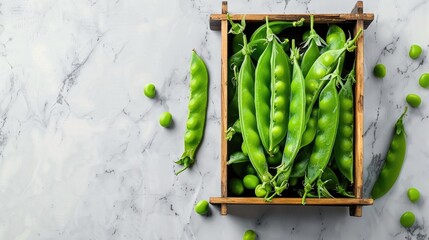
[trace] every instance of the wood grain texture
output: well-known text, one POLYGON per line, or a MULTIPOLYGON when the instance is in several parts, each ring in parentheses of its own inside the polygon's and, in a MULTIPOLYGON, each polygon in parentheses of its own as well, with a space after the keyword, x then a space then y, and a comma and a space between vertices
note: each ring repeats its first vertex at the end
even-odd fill
MULTIPOLYGON (((345 14, 231 14, 230 16, 233 21, 240 21, 245 15, 246 22, 256 22, 265 21, 265 18, 267 15, 270 21, 291 21, 298 20, 303 17, 307 23, 310 19, 310 15, 314 15, 314 21, 317 23, 323 23, 330 24, 334 23, 338 24, 345 23, 354 23, 358 20, 363 20, 364 24, 364 28, 367 28, 374 18, 374 14, 370 13, 347 13, 345 14)), ((210 14, 210 30, 221 30, 220 22, 226 19, 226 14, 210 14)))
MULTIPOLYGON (((363 184, 363 117, 364 111, 363 107, 364 89, 364 32, 357 42, 357 47, 355 51, 356 71, 356 79, 354 100, 355 108, 355 118, 354 141, 354 147, 355 151, 354 160, 354 174, 355 178, 354 187, 354 193, 356 198, 362 198, 363 184)), ((362 216, 362 206, 357 206, 352 208, 350 214, 358 217, 362 216)), ((353 10, 360 14, 364 13, 363 12, 363 3, 359 0, 353 10)), ((355 25, 354 34, 355 34, 361 29, 363 29, 363 20, 357 20, 355 25)))
MULTIPOLYGON (((302 205, 302 198, 273 198, 271 202, 266 202, 263 198, 251 197, 228 197, 224 198, 220 197, 211 197, 208 201, 212 204, 221 204, 244 205, 302 205)), ((362 205, 373 205, 373 199, 351 198, 306 198, 306 205, 326 205, 339 206, 362 205)))
MULTIPOLYGON (((228 95, 227 86, 228 60, 228 23, 226 19, 222 20, 221 41, 222 41, 221 62, 221 124, 221 155, 220 159, 221 165, 221 197, 227 197, 227 159, 228 153, 226 137, 227 123, 227 109, 228 95)), ((221 215, 227 215, 227 205, 222 203, 221 208, 221 215)), ((227 14, 227 3, 225 0, 222 4, 222 13, 227 14)))

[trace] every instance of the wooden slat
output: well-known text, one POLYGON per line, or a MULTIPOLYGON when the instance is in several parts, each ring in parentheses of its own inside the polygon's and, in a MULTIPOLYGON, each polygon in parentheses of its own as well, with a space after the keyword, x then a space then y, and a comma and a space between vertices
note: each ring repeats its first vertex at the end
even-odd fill
MULTIPOLYGON (((354 188, 354 193, 356 198, 362 198, 363 182, 363 117, 364 111, 363 107, 364 83, 364 32, 357 42, 357 47, 355 51, 356 71, 355 100, 354 102, 355 106, 355 118, 354 141, 355 145, 354 147, 355 151, 354 160, 354 173, 355 177, 354 188)), ((358 217, 362 216, 362 206, 357 206, 352 208, 350 214, 358 217)), ((353 11, 359 14, 363 14, 363 3, 360 1, 358 1, 353 11)), ((357 20, 355 25, 354 34, 355 34, 361 29, 363 29, 363 20, 357 20)))
MULTIPOLYGON (((363 20, 365 29, 372 22, 374 18, 374 14, 370 13, 362 13, 358 14, 354 13, 346 13, 348 14, 231 14, 230 16, 233 21, 240 21, 244 15, 247 23, 265 21, 265 18, 267 15, 270 21, 281 21, 279 20, 290 21, 297 20, 301 18, 305 18, 308 22, 311 15, 313 15, 315 22, 320 23, 325 23, 329 24, 334 23, 354 23, 358 20, 363 20)), ((210 26, 211 30, 220 30, 220 22, 226 20, 226 14, 210 14, 210 26)))
MULTIPOLYGON (((263 198, 252 197, 225 197, 227 198, 219 197, 211 197, 208 201, 212 204, 221 204, 244 205, 302 205, 301 198, 275 198, 271 200, 273 201, 267 202, 263 198)), ((344 198, 306 198, 306 205, 326 205, 340 206, 361 205, 373 205, 373 199, 344 198)))
MULTIPOLYGON (((221 54, 221 155, 220 159, 221 163, 221 197, 227 197, 227 154, 228 154, 226 137, 227 123, 227 110, 228 94, 227 87, 228 59, 228 23, 226 19, 223 19, 221 25, 222 23, 221 36, 221 45, 222 49, 221 54)), ((227 205, 222 203, 221 208, 221 214, 226 216, 227 212, 227 205)), ((225 0, 222 4, 222 13, 227 14, 227 3, 225 0)))

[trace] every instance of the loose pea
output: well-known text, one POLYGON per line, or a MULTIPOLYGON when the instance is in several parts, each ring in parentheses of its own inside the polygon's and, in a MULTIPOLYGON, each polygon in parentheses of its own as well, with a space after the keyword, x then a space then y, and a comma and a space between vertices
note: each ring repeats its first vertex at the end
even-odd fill
POLYGON ((248 189, 252 190, 256 188, 256 187, 259 183, 259 178, 257 176, 250 174, 248 175, 246 175, 243 179, 243 183, 245 188, 248 189))
POLYGON ((244 187, 241 179, 235 178, 231 178, 228 184, 228 188, 232 195, 238 196, 244 193, 244 187))
POLYGON ((414 225, 415 221, 415 217, 414 213, 410 212, 411 211, 407 211, 403 213, 400 219, 400 224, 406 228, 408 228, 414 225))
POLYGON ((420 193, 418 189, 414 188, 409 188, 407 192, 408 197, 410 201, 414 203, 418 201, 420 197, 420 193))
POLYGON ((257 234, 252 230, 248 230, 244 233, 243 238, 243 240, 256 240, 257 236, 257 234))
POLYGON ((380 64, 375 65, 374 70, 373 68, 373 73, 375 77, 380 78, 384 78, 386 74, 386 69, 385 65, 380 63, 380 64))
POLYGON ((166 128, 167 128, 171 125, 172 121, 172 117, 171 113, 167 112, 165 112, 161 114, 159 120, 160 125, 166 128))
POLYGON ((407 103, 412 107, 414 108, 418 107, 421 103, 421 99, 419 95, 415 94, 408 94, 406 98, 407 103))
POLYGON ((421 87, 426 88, 428 88, 429 86, 429 73, 424 73, 420 76, 419 81, 419 83, 421 87))
POLYGON ((209 205, 207 201, 206 200, 202 200, 200 201, 196 204, 194 208, 195 212, 201 215, 206 215, 208 213, 209 209, 209 205))
POLYGON ((150 83, 146 85, 145 85, 144 89, 144 93, 146 97, 150 98, 154 98, 156 93, 156 90, 154 84, 150 83))
POLYGON ((414 44, 410 46, 409 54, 410 58, 415 59, 419 58, 422 52, 422 48, 418 45, 414 44))

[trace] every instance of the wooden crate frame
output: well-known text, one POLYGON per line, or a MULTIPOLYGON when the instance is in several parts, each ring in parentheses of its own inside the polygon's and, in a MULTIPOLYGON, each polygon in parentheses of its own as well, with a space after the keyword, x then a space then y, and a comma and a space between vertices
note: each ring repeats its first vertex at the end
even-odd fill
MULTIPOLYGON (((222 4, 222 14, 210 14, 210 26, 211 30, 221 31, 221 39, 222 43, 221 56, 221 155, 220 159, 221 163, 221 197, 211 197, 209 201, 212 204, 220 204, 220 211, 222 215, 227 215, 227 205, 301 205, 301 198, 276 197, 270 202, 266 202, 264 199, 255 197, 228 197, 227 183, 228 181, 227 167, 228 147, 226 138, 227 122, 227 105, 228 93, 227 89, 228 73, 228 30, 229 25, 226 16, 228 12, 226 0, 222 4)), ((356 69, 356 81, 354 89, 355 124, 354 131, 354 175, 355 179, 354 184, 354 198, 308 198, 305 205, 330 206, 348 206, 350 215, 358 217, 362 216, 362 205, 373 205, 373 199, 366 199, 362 197, 363 179, 363 122, 364 78, 364 39, 363 35, 357 40, 357 47, 355 51, 356 69)), ((354 35, 360 28, 364 29, 374 20, 374 15, 370 13, 363 13, 363 1, 358 1, 351 13, 345 14, 312 14, 314 17, 315 24, 325 23, 330 24, 354 24, 354 35)), ((308 24, 311 14, 245 14, 246 22, 264 22, 267 15, 270 21, 278 20, 292 21, 304 18, 308 24)), ((242 14, 230 14, 232 21, 240 21, 244 15, 242 14)))

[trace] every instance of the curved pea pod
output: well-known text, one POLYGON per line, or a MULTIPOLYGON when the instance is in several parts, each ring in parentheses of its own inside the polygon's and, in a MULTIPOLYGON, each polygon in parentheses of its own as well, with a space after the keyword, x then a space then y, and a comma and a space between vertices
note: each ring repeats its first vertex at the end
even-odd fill
MULTIPOLYGON (((328 29, 326 37, 326 41, 327 45, 326 46, 321 52, 322 53, 328 50, 333 50, 340 49, 343 47, 346 42, 346 36, 342 28, 334 24, 331 24, 328 29)), ((342 70, 344 64, 345 58, 345 52, 341 57, 340 70, 342 70)))
MULTIPOLYGON (((334 191, 339 194, 343 196, 350 197, 354 197, 354 195, 346 190, 346 185, 340 182, 340 181, 335 173, 330 167, 326 167, 323 172, 319 180, 318 188, 317 190, 319 197, 323 196, 324 197, 333 197, 331 193, 328 191, 334 191)), ((347 183, 347 179, 346 182, 344 183, 347 183)))
POLYGON ((294 47, 294 41, 292 41, 292 46, 293 72, 291 85, 289 117, 286 140, 283 152, 281 165, 277 169, 277 173, 273 180, 276 181, 275 192, 270 198, 272 198, 276 195, 280 195, 288 186, 288 182, 292 169, 296 155, 297 155, 301 145, 301 140, 305 125, 305 100, 304 79, 298 61, 299 54, 298 49, 294 47))
POLYGON ((291 27, 297 27, 302 26, 304 22, 304 18, 299 19, 301 20, 291 22, 285 21, 273 21, 262 25, 257 29, 255 31, 252 35, 250 39, 250 43, 257 39, 266 39, 267 35, 267 25, 271 30, 273 34, 278 34, 282 32, 284 30, 291 27))
POLYGON ((254 82, 255 76, 255 69, 250 56, 250 51, 247 45, 246 37, 244 35, 244 44, 245 46, 243 52, 245 54, 245 58, 238 75, 238 96, 239 116, 243 140, 249 159, 256 171, 262 183, 262 188, 266 189, 268 194, 271 187, 270 182, 272 177, 268 169, 268 165, 265 156, 263 147, 259 136, 256 122, 255 101, 255 86, 254 82))
POLYGON ((302 199, 302 203, 305 204, 306 194, 312 190, 314 182, 319 178, 329 161, 335 141, 339 119, 339 99, 336 84, 341 77, 339 75, 339 63, 334 73, 331 77, 328 83, 321 92, 319 98, 319 113, 317 127, 317 131, 313 149, 311 154, 306 173, 304 184, 304 194, 302 199))
POLYGON ((312 109, 314 105, 318 98, 318 95, 325 85, 327 81, 325 80, 328 75, 333 71, 338 64, 338 62, 345 51, 352 51, 356 48, 355 44, 362 32, 361 28, 356 35, 354 39, 347 41, 344 46, 340 49, 327 51, 318 57, 310 69, 308 73, 305 78, 306 102, 306 118, 308 122, 312 109))
POLYGON ((310 17, 310 31, 308 36, 304 45, 304 47, 308 47, 304 53, 302 58, 301 65, 302 75, 306 76, 311 67, 316 60, 320 55, 320 52, 319 47, 320 47, 327 44, 324 41, 317 33, 314 29, 314 17, 312 14, 310 17))
POLYGON ((301 143, 301 148, 302 148, 313 142, 314 139, 316 135, 318 115, 318 107, 313 107, 310 117, 305 128, 305 130, 302 136, 301 143))
POLYGON ((266 49, 261 56, 258 61, 255 73, 255 87, 258 91, 255 91, 255 105, 258 130, 263 146, 270 156, 279 151, 279 143, 285 138, 287 129, 289 106, 290 84, 291 73, 290 68, 290 60, 280 44, 271 33, 269 36, 269 42, 266 49))
POLYGON ((294 162, 290 176, 290 178, 297 178, 304 177, 312 151, 313 145, 314 144, 310 144, 300 149, 294 162))
POLYGON ((386 158, 380 173, 375 183, 371 192, 373 199, 377 199, 385 195, 392 187, 396 181, 400 173, 405 158, 406 148, 406 134, 403 123, 403 119, 407 111, 407 107, 406 106, 403 113, 396 122, 395 127, 394 135, 391 142, 386 158))
POLYGON ((176 163, 184 166, 183 169, 176 173, 176 175, 190 167, 195 161, 195 154, 203 138, 205 124, 208 99, 208 83, 209 81, 207 68, 202 58, 193 50, 192 52, 190 72, 190 98, 188 106, 188 116, 186 124, 186 130, 184 140, 184 152, 181 157, 176 163))
POLYGON ((351 72, 346 76, 346 82, 339 92, 340 112, 340 116, 337 135, 334 147, 334 153, 336 164, 341 173, 352 183, 354 182, 353 175, 353 158, 354 128, 354 115, 353 96, 353 92, 352 85, 355 80, 355 72, 354 67, 351 72))

